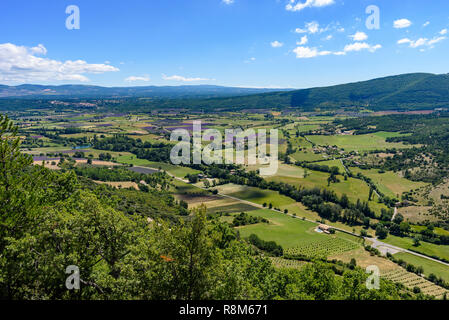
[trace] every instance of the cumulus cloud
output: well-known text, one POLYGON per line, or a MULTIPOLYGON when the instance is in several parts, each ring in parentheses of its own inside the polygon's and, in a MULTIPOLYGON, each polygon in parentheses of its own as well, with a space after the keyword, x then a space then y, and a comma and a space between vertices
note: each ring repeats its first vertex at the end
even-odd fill
POLYGON ((295 53, 297 58, 301 59, 308 58, 312 58, 320 56, 334 55, 338 56, 345 55, 350 52, 355 52, 359 51, 366 50, 373 53, 383 47, 379 44, 375 45, 371 45, 367 43, 363 42, 357 42, 355 43, 346 45, 342 51, 321 51, 316 48, 312 48, 308 47, 300 46, 294 49, 293 52, 295 53))
POLYGON ((9 43, 0 44, 0 81, 9 82, 19 82, 50 81, 80 81, 85 82, 90 80, 84 74, 99 74, 107 72, 115 72, 120 70, 118 68, 104 64, 90 64, 82 60, 68 61, 60 61, 42 57, 47 54, 47 50, 44 45, 40 44, 35 47, 30 47, 20 46, 9 43))
POLYGON ((353 35, 350 35, 351 38, 355 41, 364 41, 368 39, 368 35, 367 37, 366 33, 362 32, 357 32, 353 35))
POLYGON ((229 5, 235 2, 233 1, 235 0, 222 0, 223 3, 227 5, 229 5))
POLYGON ((424 27, 426 27, 431 23, 428 21, 424 23, 423 26, 424 27))
POLYGON ((323 27, 316 21, 306 22, 303 28, 296 28, 293 32, 300 34, 309 34, 311 35, 334 31, 339 32, 343 32, 346 30, 342 27, 341 27, 339 22, 329 24, 323 27))
POLYGON ((394 28, 400 29, 405 28, 411 27, 412 23, 410 20, 406 19, 400 19, 395 21, 394 22, 394 28))
POLYGON ((448 30, 446 29, 442 29, 444 30, 441 30, 439 34, 442 35, 446 35, 448 32, 448 30))
POLYGON ((177 75, 169 76, 168 76, 164 74, 162 76, 163 80, 172 81, 186 82, 205 81, 210 81, 215 79, 211 79, 195 77, 190 78, 177 75))
POLYGON ((437 36, 431 39, 425 38, 420 38, 416 40, 412 40, 408 38, 404 38, 399 40, 397 43, 398 45, 408 44, 410 48, 415 48, 426 47, 433 48, 435 44, 436 44, 447 39, 447 37, 443 36, 437 36))
POLYGON ((276 41, 271 42, 271 46, 274 48, 279 48, 283 46, 284 45, 283 43, 276 40, 276 41))
POLYGON ((305 33, 314 34, 320 32, 320 33, 323 32, 324 29, 320 29, 319 27, 319 23, 315 21, 310 22, 306 23, 304 28, 299 28, 295 29, 295 32, 301 34, 305 33))
POLYGON ((298 59, 310 58, 314 58, 314 57, 327 55, 332 54, 330 51, 320 51, 316 48, 312 48, 300 46, 296 48, 293 51, 298 59))
POLYGON ((141 81, 146 82, 150 81, 150 78, 147 76, 130 76, 125 79, 125 82, 134 82, 141 81))
POLYGON ((44 45, 40 44, 38 46, 30 48, 30 52, 33 54, 38 55, 45 55, 47 54, 47 50, 44 45))
POLYGON ((374 52, 383 47, 379 44, 375 45, 371 45, 365 42, 357 42, 355 43, 346 45, 344 49, 344 52, 349 52, 356 51, 367 50, 371 52, 374 52))
POLYGON ((286 6, 286 10, 291 11, 300 11, 306 8, 315 7, 323 7, 331 5, 335 3, 335 1, 333 0, 307 0, 304 2, 296 0, 289 0, 289 2, 286 6))
POLYGON ((308 38, 306 34, 305 36, 301 37, 301 40, 297 42, 297 45, 301 45, 300 46, 304 45, 308 43, 308 38))

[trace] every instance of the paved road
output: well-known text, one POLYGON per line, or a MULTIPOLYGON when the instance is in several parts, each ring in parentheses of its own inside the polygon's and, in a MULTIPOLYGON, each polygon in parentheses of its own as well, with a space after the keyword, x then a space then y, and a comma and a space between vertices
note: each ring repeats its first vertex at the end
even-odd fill
POLYGON ((392 252, 388 250, 396 251, 395 253, 399 252, 403 252, 407 253, 423 258, 437 262, 444 265, 449 266, 449 263, 444 262, 416 252, 412 251, 399 247, 388 244, 378 240, 379 239, 373 238, 364 238, 369 241, 373 242, 373 247, 375 248, 379 248, 385 249, 389 252, 391 253, 392 252))
MULTIPOLYGON (((445 265, 449 267, 449 263, 444 262, 406 249, 385 243, 375 238, 364 237, 365 240, 372 242, 372 247, 377 249, 385 255, 388 251, 391 255, 399 252, 404 252, 423 258, 445 265)), ((218 193, 219 196, 226 198, 232 199, 240 202, 245 203, 258 208, 271 210, 276 212, 284 214, 284 212, 274 209, 269 209, 258 204, 229 195, 218 193)), ((356 234, 340 228, 331 226, 335 230, 350 234, 357 237, 361 236, 356 234)), ((304 219, 291 214, 288 214, 289 216, 317 224, 321 223, 308 219, 304 219)), ((180 181, 188 183, 188 181, 177 177, 167 172, 167 174, 171 176, 180 181)), ((200 189, 208 191, 208 189, 191 184, 200 189)), ((395 208, 395 212, 398 210, 395 208)))

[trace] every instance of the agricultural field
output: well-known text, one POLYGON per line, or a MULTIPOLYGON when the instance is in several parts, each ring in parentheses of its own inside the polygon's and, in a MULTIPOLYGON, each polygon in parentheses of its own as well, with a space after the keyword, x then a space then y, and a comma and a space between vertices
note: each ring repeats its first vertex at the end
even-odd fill
MULTIPOLYGON (((294 165, 290 165, 283 163, 280 161, 278 161, 278 169, 275 175, 276 176, 292 177, 297 178, 304 178, 304 169, 300 167, 294 165)), ((267 167, 269 166, 263 165, 251 165, 246 167, 247 171, 255 171, 261 168, 267 167)))
POLYGON ((295 203, 295 201, 288 197, 281 195, 277 192, 269 190, 263 190, 258 188, 231 184, 227 184, 216 187, 220 194, 228 195, 229 196, 234 197, 261 205, 265 203, 269 206, 270 202, 273 206, 273 208, 279 208, 282 206, 290 204, 295 203))
MULTIPOLYGON (((307 170, 307 177, 302 179, 301 178, 287 177, 271 177, 267 178, 268 181, 283 182, 293 185, 309 188, 319 187, 322 188, 326 188, 335 192, 340 197, 345 193, 351 201, 356 203, 359 198, 362 201, 368 201, 369 193, 369 188, 367 184, 359 179, 351 178, 344 180, 344 176, 337 176, 340 182, 336 183, 332 183, 328 187, 328 181, 329 174, 327 173, 317 171, 307 170)), ((370 207, 376 212, 380 212, 382 208, 386 208, 384 204, 379 203, 376 195, 373 195, 372 199, 369 203, 370 207)))
POLYGON ((427 259, 405 252, 401 252, 394 255, 395 259, 401 259, 409 264, 411 264, 417 267, 421 266, 424 270, 424 275, 428 276, 431 274, 433 274, 444 279, 445 281, 449 281, 449 267, 440 263, 427 259))
POLYGON ((320 153, 314 153, 312 149, 313 148, 307 148, 306 150, 302 150, 296 152, 290 156, 294 161, 308 162, 312 162, 321 161, 328 159, 328 157, 320 153))
POLYGON ((388 273, 383 276, 386 279, 403 284, 408 288, 411 289, 418 287, 421 291, 424 294, 433 296, 438 299, 442 299, 444 295, 449 293, 448 290, 438 286, 431 282, 415 274, 408 272, 403 269, 399 269, 388 273))
POLYGON ((365 269, 369 266, 376 265, 379 269, 381 275, 386 274, 392 271, 402 268, 385 257, 381 257, 374 255, 372 255, 362 247, 348 252, 345 252, 329 256, 328 259, 331 260, 335 259, 349 264, 353 258, 356 262, 357 266, 365 269))
MULTIPOLYGON (((361 246, 358 242, 358 238, 352 237, 348 239, 346 234, 338 232, 334 235, 328 235, 316 232, 317 224, 270 210, 251 211, 251 215, 261 217, 269 220, 270 224, 261 224, 245 226, 237 228, 242 237, 249 237, 252 233, 267 241, 274 241, 280 245, 285 249, 305 248, 307 246, 311 246, 315 243, 319 244, 316 248, 322 247, 321 252, 326 252, 329 254, 341 252, 341 250, 349 251, 361 246), (334 243, 338 243, 334 247, 334 243)), ((308 252, 312 253, 312 246, 308 252)))
MULTIPOLYGON (((343 253, 328 257, 330 260, 334 259, 349 263, 353 259, 356 261, 357 265, 364 269, 370 266, 374 265, 378 267, 380 272, 380 276, 394 282, 400 283, 413 290, 415 286, 419 287, 425 294, 434 295, 438 298, 441 299, 447 290, 430 282, 415 274, 407 271, 395 263, 384 257, 380 257, 375 255, 371 255, 365 249, 361 248, 353 251, 343 253)), ((406 253, 397 253, 394 256, 403 260, 416 266, 422 265, 424 268, 424 273, 427 277, 428 273, 433 273, 444 278, 449 275, 448 269, 444 265, 406 253)))
POLYGON ((402 135, 398 133, 378 132, 377 133, 362 135, 344 135, 322 136, 317 135, 307 136, 308 139, 317 145, 324 146, 336 146, 343 149, 348 152, 353 151, 363 152, 377 150, 382 150, 395 148, 399 149, 404 148, 409 148, 412 146, 401 143, 390 143, 386 142, 386 138, 399 136, 402 135))
POLYGON ((190 168, 178 166, 166 163, 159 162, 155 162, 144 159, 139 159, 134 155, 124 155, 117 158, 118 162, 126 164, 131 164, 135 166, 142 166, 157 169, 163 170, 179 178, 183 178, 189 174, 198 174, 199 171, 190 168))
POLYGON ((306 263, 306 262, 294 260, 292 260, 276 257, 270 257, 270 259, 274 266, 277 268, 284 269, 282 268, 289 269, 299 269, 303 267, 306 263))
POLYGON ((430 222, 435 222, 439 220, 438 218, 428 212, 433 207, 419 206, 408 206, 410 207, 405 207, 399 208, 398 212, 402 215, 404 216, 405 220, 410 222, 413 223, 421 223, 429 221, 430 222))
POLYGON ((405 237, 401 238, 396 236, 390 235, 385 239, 381 241, 396 246, 413 251, 429 256, 433 257, 437 257, 449 260, 449 246, 445 245, 438 245, 422 241, 418 247, 413 246, 413 239, 405 237))
POLYGON ((333 160, 323 161, 316 164, 327 166, 330 167, 337 167, 339 168, 339 172, 342 174, 346 173, 346 170, 341 160, 337 159, 333 160))
POLYGON ((94 181, 95 182, 99 184, 105 184, 114 187, 118 189, 125 189, 132 188, 138 190, 139 190, 138 184, 134 182, 128 181, 112 182, 94 181))
POLYGON ((353 167, 349 170, 355 175, 360 173, 369 178, 373 181, 378 188, 380 192, 391 198, 395 198, 400 199, 402 194, 409 191, 419 189, 429 184, 421 182, 417 182, 411 181, 402 177, 398 174, 390 171, 383 173, 379 173, 379 170, 373 169, 369 170, 365 170, 358 168, 353 167))
POLYGON ((293 256, 298 255, 313 258, 317 257, 322 258, 326 258, 330 256, 335 255, 341 254, 345 252, 354 250, 360 247, 360 243, 357 242, 354 236, 354 242, 343 238, 328 236, 325 240, 324 238, 319 241, 304 242, 297 246, 292 248, 287 249, 284 254, 293 256))

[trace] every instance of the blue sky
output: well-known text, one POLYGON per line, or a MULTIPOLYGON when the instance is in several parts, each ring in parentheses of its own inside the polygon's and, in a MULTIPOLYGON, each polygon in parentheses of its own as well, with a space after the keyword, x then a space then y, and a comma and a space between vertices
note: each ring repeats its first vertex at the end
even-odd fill
POLYGON ((1 0, 0 8, 0 83, 11 85, 26 83, 53 84, 74 83, 111 86, 210 84, 231 86, 303 88, 336 84, 369 79, 389 75, 412 72, 449 73, 449 33, 449 1, 443 0, 235 0, 134 0, 121 1, 89 0, 1 0), (74 4, 80 9, 80 30, 66 29, 66 8, 74 4), (366 28, 366 8, 371 5, 378 6, 380 14, 380 29, 366 28))

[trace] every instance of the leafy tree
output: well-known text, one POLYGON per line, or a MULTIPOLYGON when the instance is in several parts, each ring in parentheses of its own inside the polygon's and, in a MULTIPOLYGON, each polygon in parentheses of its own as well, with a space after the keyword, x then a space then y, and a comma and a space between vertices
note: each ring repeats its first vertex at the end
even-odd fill
POLYGON ((388 235, 388 230, 383 224, 379 223, 376 228, 376 236, 380 239, 385 239, 388 235))

